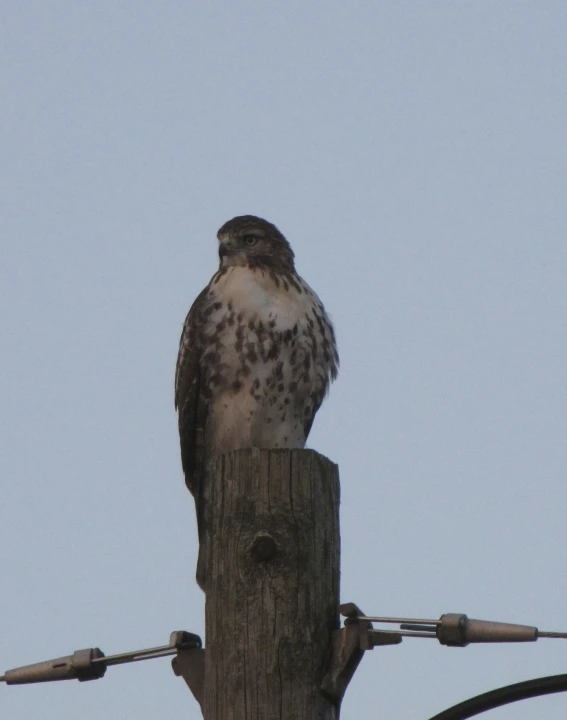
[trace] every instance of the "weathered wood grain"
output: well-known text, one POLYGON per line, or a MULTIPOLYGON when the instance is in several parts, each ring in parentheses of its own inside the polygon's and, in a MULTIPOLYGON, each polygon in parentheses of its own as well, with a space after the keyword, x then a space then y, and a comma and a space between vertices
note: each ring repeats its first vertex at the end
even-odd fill
POLYGON ((312 450, 267 450, 251 449, 238 451, 219 457, 207 483, 207 527, 211 533, 205 538, 204 559, 207 578, 205 674, 203 712, 205 720, 333 720, 338 717, 338 708, 327 695, 321 692, 321 685, 329 664, 333 633, 338 627, 340 547, 339 528, 339 483, 337 466, 312 450))

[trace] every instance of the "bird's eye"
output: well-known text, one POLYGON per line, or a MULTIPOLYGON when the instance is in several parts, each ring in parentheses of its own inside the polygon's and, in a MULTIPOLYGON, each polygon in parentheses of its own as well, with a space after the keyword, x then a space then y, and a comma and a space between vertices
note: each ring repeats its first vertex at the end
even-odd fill
POLYGON ((258 239, 256 236, 252 235, 246 235, 242 237, 242 239, 243 243, 248 246, 253 246, 257 243, 258 239))

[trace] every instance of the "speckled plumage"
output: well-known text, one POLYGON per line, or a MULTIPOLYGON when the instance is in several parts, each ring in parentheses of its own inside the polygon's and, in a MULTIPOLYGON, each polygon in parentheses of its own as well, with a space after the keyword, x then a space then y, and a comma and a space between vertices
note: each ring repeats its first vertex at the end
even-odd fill
POLYGON ((300 448, 304 446, 315 416, 338 369, 338 357, 332 325, 319 298, 295 271, 293 250, 274 225, 254 216, 242 216, 229 221, 218 231, 220 268, 194 302, 186 318, 181 338, 175 381, 175 403, 178 410, 182 463, 188 487, 195 497, 201 538, 202 530, 202 485, 206 464, 216 455, 240 448, 300 448))

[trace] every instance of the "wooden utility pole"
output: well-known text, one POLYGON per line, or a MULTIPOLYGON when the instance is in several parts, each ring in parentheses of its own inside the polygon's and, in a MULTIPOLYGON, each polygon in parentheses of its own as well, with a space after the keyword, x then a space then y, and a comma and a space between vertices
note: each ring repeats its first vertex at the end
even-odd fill
POLYGON ((232 452, 218 458, 205 485, 206 536, 204 551, 207 582, 206 593, 206 650, 189 652, 188 656, 178 656, 176 672, 183 675, 200 703, 205 720, 337 720, 342 694, 361 656, 356 636, 350 651, 344 649, 345 631, 339 631, 339 580, 340 558, 338 467, 313 450, 271 450, 251 449, 232 452))

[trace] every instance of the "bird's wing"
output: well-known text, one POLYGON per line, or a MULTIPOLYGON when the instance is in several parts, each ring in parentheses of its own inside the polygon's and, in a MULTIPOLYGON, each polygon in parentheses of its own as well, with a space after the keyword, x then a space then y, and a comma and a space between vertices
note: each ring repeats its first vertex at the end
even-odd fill
POLYGON ((318 300, 318 305, 312 312, 315 321, 312 325, 311 332, 317 337, 313 347, 317 348, 313 359, 318 369, 319 380, 311 390, 311 412, 304 418, 304 431, 306 440, 311 430, 315 416, 328 392, 330 383, 336 379, 338 373, 339 361, 334 330, 331 322, 325 312, 323 305, 318 300))
POLYGON ((209 287, 202 291, 193 304, 186 318, 181 337, 175 377, 175 406, 178 411, 178 421, 181 450, 182 465, 187 485, 197 501, 201 474, 203 466, 204 436, 208 405, 204 392, 201 363, 203 318, 202 312, 209 287))

